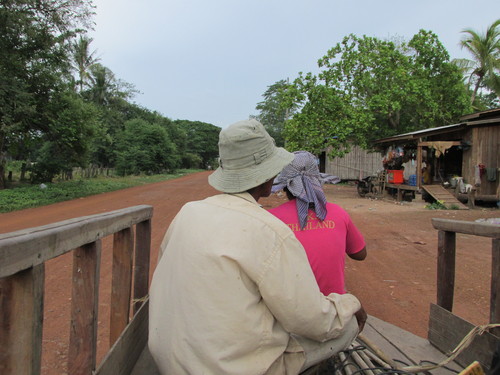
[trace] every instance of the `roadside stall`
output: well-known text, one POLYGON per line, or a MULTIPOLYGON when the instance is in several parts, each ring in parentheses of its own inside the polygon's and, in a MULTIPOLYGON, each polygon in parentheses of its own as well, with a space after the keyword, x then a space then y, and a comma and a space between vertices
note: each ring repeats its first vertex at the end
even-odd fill
POLYGON ((462 202, 468 202, 469 207, 473 207, 476 201, 499 202, 499 175, 500 157, 497 151, 500 140, 500 109, 496 109, 463 116, 460 123, 397 135, 375 141, 374 146, 382 151, 384 169, 387 177, 385 189, 395 189, 399 200, 418 192, 442 202, 449 207, 463 208, 462 202))
POLYGON ((382 162, 384 167, 383 177, 385 175, 385 188, 391 193, 396 196, 398 201, 405 200, 411 200, 415 198, 415 192, 419 189, 417 185, 417 163, 415 153, 415 149, 411 147, 393 146, 389 146, 385 151, 382 162))

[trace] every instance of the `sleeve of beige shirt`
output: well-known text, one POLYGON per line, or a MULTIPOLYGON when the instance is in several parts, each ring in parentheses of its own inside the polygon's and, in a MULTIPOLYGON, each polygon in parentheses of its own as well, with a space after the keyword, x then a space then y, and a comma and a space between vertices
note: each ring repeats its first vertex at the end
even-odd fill
POLYGON ((322 342, 337 337, 361 306, 359 300, 351 294, 342 295, 333 293, 325 297, 320 291, 311 269, 305 252, 302 246, 291 232, 274 249, 258 283, 261 294, 266 304, 275 317, 287 331, 310 339, 322 342))

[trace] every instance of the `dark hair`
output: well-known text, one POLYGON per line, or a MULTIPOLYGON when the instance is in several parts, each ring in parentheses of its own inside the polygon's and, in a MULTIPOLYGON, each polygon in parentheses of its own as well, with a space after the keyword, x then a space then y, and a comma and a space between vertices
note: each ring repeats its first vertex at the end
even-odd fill
POLYGON ((283 189, 287 196, 288 200, 292 200, 296 198, 288 189, 285 185, 285 187, 283 189))
MULTIPOLYGON (((286 186, 283 189, 287 196, 288 200, 292 200, 297 198, 289 191, 289 190, 286 186)), ((309 204, 309 208, 312 209, 315 207, 314 202, 310 202, 309 204)))

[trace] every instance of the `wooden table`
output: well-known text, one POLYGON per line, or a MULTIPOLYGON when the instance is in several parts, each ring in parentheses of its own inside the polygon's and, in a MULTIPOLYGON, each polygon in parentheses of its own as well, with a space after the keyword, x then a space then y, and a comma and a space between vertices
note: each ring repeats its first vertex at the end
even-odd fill
POLYGON ((399 203, 402 199, 402 196, 404 191, 417 191, 420 189, 416 186, 409 185, 403 184, 396 184, 386 183, 384 187, 389 188, 397 189, 397 200, 399 203))

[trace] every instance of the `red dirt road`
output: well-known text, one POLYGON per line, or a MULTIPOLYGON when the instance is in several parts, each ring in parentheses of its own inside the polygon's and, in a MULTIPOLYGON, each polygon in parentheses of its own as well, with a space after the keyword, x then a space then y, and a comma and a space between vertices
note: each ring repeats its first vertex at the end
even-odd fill
MULTIPOLYGON (((419 197, 413 202, 400 205, 391 200, 374 200, 359 198, 353 186, 326 185, 325 189, 329 201, 339 204, 347 210, 364 235, 367 243, 368 257, 364 262, 358 262, 348 259, 346 263, 346 281, 348 290, 359 297, 368 313, 423 337, 427 335, 429 304, 436 299, 436 271, 437 231, 431 226, 431 217, 439 217, 460 220, 475 220, 479 218, 499 217, 499 210, 479 209, 467 211, 431 211, 424 208, 425 204, 419 197)), ((75 217, 105 212, 141 204, 154 206, 152 237, 151 271, 156 263, 157 251, 167 227, 182 205, 187 201, 202 199, 217 192, 206 183, 209 172, 202 172, 172 180, 89 197, 38 208, 24 210, 0 215, 0 234, 31 227, 39 226, 75 217)), ((66 374, 69 330, 69 309, 72 261, 71 253, 46 263, 45 321, 44 325, 42 367, 42 374, 66 374)), ((457 234, 457 266, 454 313, 476 324, 488 323, 491 268, 491 239, 457 234)), ((100 285, 98 343, 98 364, 108 349, 109 303, 111 280, 111 240, 106 238, 103 242, 100 285)), ((285 201, 285 196, 274 195, 260 201, 264 208, 273 207, 285 201)))

